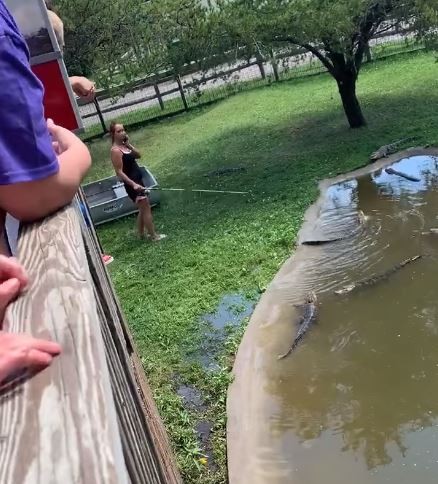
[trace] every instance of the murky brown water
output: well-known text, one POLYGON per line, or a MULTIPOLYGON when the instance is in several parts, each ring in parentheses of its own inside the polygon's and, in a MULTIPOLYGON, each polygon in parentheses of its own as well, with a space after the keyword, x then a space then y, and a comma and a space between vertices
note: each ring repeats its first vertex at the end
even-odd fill
MULTIPOLYGON (((430 228, 438 227, 438 157, 412 157, 392 166, 398 170, 421 178, 421 182, 411 182, 383 171, 329 188, 319 220, 321 233, 333 237, 349 233, 354 234, 350 239, 323 246, 309 248, 309 258, 315 257, 316 264, 307 264, 299 279, 299 289, 284 279, 277 288, 285 302, 291 304, 299 302, 294 295, 313 289, 317 292, 319 300, 319 324, 313 327, 299 347, 288 359, 270 362, 272 374, 263 390, 269 395, 266 448, 258 449, 256 457, 267 482, 303 484, 378 484, 387 482, 397 484, 430 484, 438 482, 438 235, 424 235, 430 228), (427 255, 423 259, 404 268, 379 284, 344 296, 335 295, 333 291, 344 285, 384 271, 401 261, 417 254, 427 255), (357 227, 357 210, 362 210, 369 219, 362 229, 357 227)), ((287 351, 289 339, 280 344, 287 351)))

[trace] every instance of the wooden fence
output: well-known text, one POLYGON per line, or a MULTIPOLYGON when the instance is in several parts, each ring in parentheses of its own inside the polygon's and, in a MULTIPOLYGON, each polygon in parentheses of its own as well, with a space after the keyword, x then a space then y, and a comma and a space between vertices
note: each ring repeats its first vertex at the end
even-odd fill
MULTIPOLYGON (((248 81, 275 82, 293 77, 319 74, 326 71, 324 66, 305 49, 298 47, 289 47, 272 51, 265 58, 259 55, 249 60, 239 59, 230 57, 226 62, 205 72, 196 61, 183 66, 178 74, 170 70, 116 87, 110 90, 99 90, 94 101, 94 109, 89 108, 82 111, 82 117, 85 121, 90 118, 98 119, 101 127, 100 133, 95 129, 85 136, 89 139, 100 136, 108 131, 105 115, 120 117, 125 124, 135 124, 187 111, 192 107, 218 99, 228 95, 227 86, 232 87, 227 80, 235 73, 239 78, 234 87, 248 83, 248 81), (285 67, 281 64, 294 61, 294 67, 285 67), (178 101, 171 106, 165 104, 172 100, 178 101), (214 88, 214 82, 218 82, 214 88)), ((396 28, 375 36, 372 42, 392 43, 396 38, 400 48, 398 52, 406 52, 423 47, 419 44, 408 43, 413 29, 406 26, 402 28, 396 28)), ((366 51, 366 61, 370 61, 376 44, 366 51)), ((385 57, 393 52, 389 54, 378 54, 377 57, 385 57)), ((83 104, 79 99, 79 105, 83 104)))
MULTIPOLYGON (((258 66, 261 79, 266 79, 264 61, 260 60, 243 62, 235 67, 205 75, 199 78, 184 82, 179 74, 172 74, 161 77, 148 78, 136 82, 128 86, 123 86, 120 92, 124 93, 138 91, 145 91, 149 89, 153 89, 154 93, 140 96, 128 101, 118 102, 109 105, 105 107, 101 107, 102 101, 109 99, 118 92, 103 90, 98 92, 94 101, 95 109, 81 115, 83 120, 97 116, 102 129, 101 134, 107 133, 108 129, 104 115, 116 111, 132 108, 140 109, 146 106, 146 103, 156 100, 160 108, 161 112, 166 112, 165 99, 177 93, 182 104, 182 108, 178 112, 188 111, 190 108, 188 100, 188 94, 191 90, 195 90, 209 82, 217 80, 231 75, 254 66, 258 66), (175 84, 175 87, 168 88, 169 83, 175 84)), ((277 64, 273 62, 273 68, 275 80, 278 81, 279 77, 277 64)), ((85 104, 80 100, 77 100, 80 106, 85 104)))
POLYGON ((88 228, 75 203, 41 222, 22 227, 18 244, 18 257, 28 271, 31 281, 29 289, 7 310, 6 331, 31 333, 35 337, 52 339, 62 344, 63 352, 49 368, 24 382, 20 382, 0 395, 0 483, 5 484, 32 483, 95 484, 144 484, 181 483, 164 428, 157 411, 110 280, 101 260, 99 245, 93 228, 88 228))

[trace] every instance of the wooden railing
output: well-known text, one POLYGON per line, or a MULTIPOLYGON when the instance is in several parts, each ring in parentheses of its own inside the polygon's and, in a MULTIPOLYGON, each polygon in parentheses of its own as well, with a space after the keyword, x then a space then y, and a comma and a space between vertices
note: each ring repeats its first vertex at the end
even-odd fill
POLYGON ((53 339, 61 344, 63 352, 48 369, 0 395, 0 482, 6 484, 39 483, 142 484, 181 483, 165 433, 136 353, 134 345, 106 270, 102 263, 94 229, 87 228, 78 209, 73 204, 42 222, 22 227, 18 244, 18 257, 28 272, 31 282, 27 292, 9 307, 5 322, 7 331, 29 333, 35 337, 53 339))

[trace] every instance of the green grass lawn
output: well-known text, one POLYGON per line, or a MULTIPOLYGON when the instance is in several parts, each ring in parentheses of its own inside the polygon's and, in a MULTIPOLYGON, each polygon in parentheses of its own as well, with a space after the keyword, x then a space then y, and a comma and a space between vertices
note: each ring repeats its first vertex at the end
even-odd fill
MULTIPOLYGON (((192 349, 202 344, 206 326, 201 321, 202 315, 214 310, 224 295, 238 293, 252 297, 267 284, 292 251, 305 209, 317 198, 317 180, 351 170, 367 163, 370 153, 384 144, 403 138, 417 136, 419 145, 438 141, 438 67, 432 55, 421 52, 367 65, 359 78, 358 92, 368 123, 367 129, 351 130, 347 127, 334 81, 326 75, 282 83, 239 94, 212 106, 155 124, 131 133, 131 139, 143 152, 143 162, 150 167, 162 186, 207 188, 251 191, 250 196, 179 193, 162 193, 162 205, 154 214, 158 228, 169 235, 168 240, 157 245, 137 241, 134 236, 134 221, 131 217, 103 227, 98 231, 105 250, 116 258, 110 270, 140 352, 143 363, 171 437, 186 482, 209 483, 225 483, 225 393, 229 379, 230 355, 235 351, 242 329, 231 331, 228 340, 219 350, 221 368, 208 373, 187 357, 192 349), (215 455, 213 466, 203 460, 194 427, 198 418, 213 421, 212 443, 215 455), (178 382, 195 385, 202 393, 206 405, 196 411, 185 408, 175 391, 178 382), (244 166, 246 171, 219 177, 206 177, 207 173, 218 168, 244 166)), ((91 144, 94 163, 89 179, 100 178, 112 174, 109 158, 109 141, 101 141, 91 144)))

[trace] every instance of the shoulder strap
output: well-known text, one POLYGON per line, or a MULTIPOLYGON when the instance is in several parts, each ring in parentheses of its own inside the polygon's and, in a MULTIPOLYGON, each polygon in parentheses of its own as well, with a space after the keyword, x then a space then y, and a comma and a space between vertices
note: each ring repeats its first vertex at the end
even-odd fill
POLYGON ((113 146, 111 147, 111 151, 119 151, 123 154, 130 154, 125 152, 119 147, 113 146))

